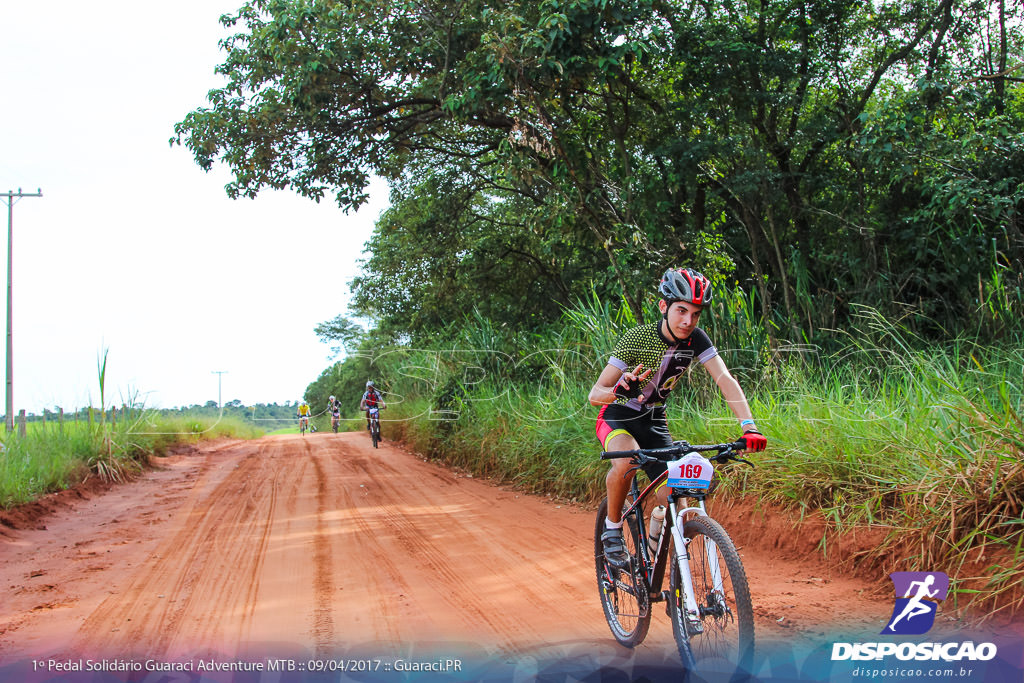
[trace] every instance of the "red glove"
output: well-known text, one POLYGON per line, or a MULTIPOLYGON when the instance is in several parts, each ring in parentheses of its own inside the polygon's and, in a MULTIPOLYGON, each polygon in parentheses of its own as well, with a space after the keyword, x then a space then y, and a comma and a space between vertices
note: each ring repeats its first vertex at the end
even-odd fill
POLYGON ((759 452, 765 450, 767 443, 766 437, 756 430, 751 430, 744 433, 737 441, 744 441, 746 444, 745 450, 755 452, 759 452))

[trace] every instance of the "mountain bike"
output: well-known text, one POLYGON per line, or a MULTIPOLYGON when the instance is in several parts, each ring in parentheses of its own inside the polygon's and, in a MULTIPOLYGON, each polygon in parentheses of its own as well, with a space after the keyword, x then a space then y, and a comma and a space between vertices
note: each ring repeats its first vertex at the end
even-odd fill
POLYGON ((335 434, 339 432, 340 417, 340 413, 334 412, 331 416, 331 425, 332 429, 335 434))
POLYGON ((299 423, 300 433, 304 436, 306 432, 309 428, 309 420, 308 416, 299 416, 299 423))
POLYGON ((724 528, 707 514, 705 499, 715 490, 718 480, 713 478, 714 463, 726 464, 736 461, 754 466, 735 454, 746 446, 743 442, 694 446, 679 440, 668 448, 602 452, 602 459, 631 458, 635 470, 650 462, 667 462, 669 468, 640 492, 635 476, 623 507, 623 535, 629 558, 629 566, 618 570, 605 561, 602 541, 608 502, 605 498, 598 511, 595 530, 595 554, 597 581, 603 610, 612 633, 620 644, 631 648, 640 644, 647 635, 654 603, 665 602, 681 660, 688 671, 750 672, 753 663, 754 643, 753 611, 748 584, 739 554, 724 528), (645 525, 644 507, 655 507, 654 491, 663 484, 669 487, 668 506, 661 530, 645 525), (669 572, 669 590, 662 590, 666 568, 669 572), (715 452, 709 459, 699 454, 715 452))
POLYGON ((370 429, 372 442, 374 448, 378 448, 378 444, 380 440, 380 432, 379 407, 368 407, 368 413, 370 420, 370 429))

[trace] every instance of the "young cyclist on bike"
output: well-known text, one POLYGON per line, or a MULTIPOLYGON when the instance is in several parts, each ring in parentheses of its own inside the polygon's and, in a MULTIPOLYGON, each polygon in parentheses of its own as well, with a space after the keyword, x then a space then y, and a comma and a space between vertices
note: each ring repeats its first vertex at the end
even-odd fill
MULTIPOLYGON (((768 442, 757 429, 743 391, 728 369, 704 330, 697 326, 702 309, 712 298, 711 281, 693 269, 668 269, 663 276, 658 289, 662 298, 658 304, 662 317, 657 322, 639 326, 626 332, 618 342, 610 359, 589 394, 590 404, 601 407, 596 424, 597 437, 606 451, 644 449, 672 446, 664 406, 668 395, 695 358, 707 369, 740 424, 747 451, 762 451, 768 442)), ((623 538, 621 512, 634 472, 628 459, 615 459, 606 478, 608 514, 602 539, 607 562, 620 569, 629 563, 623 538)), ((665 470, 665 463, 644 466, 645 471, 652 481, 665 470)))
POLYGON ((381 396, 376 390, 373 380, 366 382, 366 390, 361 399, 359 409, 366 413, 367 425, 367 430, 370 431, 370 420, 369 409, 376 406, 380 409, 386 408, 384 402, 381 396))

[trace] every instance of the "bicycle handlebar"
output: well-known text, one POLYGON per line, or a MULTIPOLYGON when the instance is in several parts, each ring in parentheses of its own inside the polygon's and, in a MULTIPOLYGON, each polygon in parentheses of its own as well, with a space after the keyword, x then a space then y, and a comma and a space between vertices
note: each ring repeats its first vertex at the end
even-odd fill
POLYGON ((717 451, 716 455, 709 458, 709 460, 721 462, 731 460, 746 461, 735 456, 737 451, 743 451, 746 447, 745 441, 711 445, 692 445, 684 441, 676 441, 672 446, 654 449, 640 449, 625 451, 606 451, 601 454, 601 460, 627 458, 634 458, 641 464, 654 461, 668 462, 688 453, 717 451))

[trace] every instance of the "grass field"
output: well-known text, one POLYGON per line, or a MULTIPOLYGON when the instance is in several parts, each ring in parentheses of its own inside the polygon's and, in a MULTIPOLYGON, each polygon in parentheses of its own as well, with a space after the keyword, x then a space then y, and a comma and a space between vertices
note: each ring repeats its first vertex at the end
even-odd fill
POLYGON ((0 456, 0 507, 8 507, 33 500, 40 495, 69 487, 89 476, 98 476, 107 480, 120 481, 137 472, 148 454, 163 454, 171 445, 224 437, 253 438, 261 432, 238 419, 180 418, 168 419, 140 410, 133 419, 120 421, 112 425, 106 422, 66 421, 62 424, 34 422, 28 424, 24 439, 15 432, 6 435, 3 452, 0 456))

